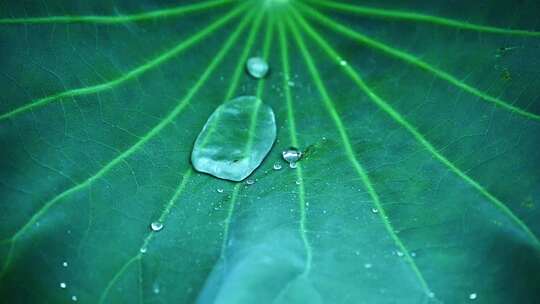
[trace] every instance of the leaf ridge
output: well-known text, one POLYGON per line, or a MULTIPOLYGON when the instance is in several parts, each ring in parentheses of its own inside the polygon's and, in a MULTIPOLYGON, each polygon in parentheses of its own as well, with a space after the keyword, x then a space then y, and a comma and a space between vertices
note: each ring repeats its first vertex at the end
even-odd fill
POLYGON ((523 30, 519 29, 508 29, 485 25, 478 24, 447 18, 426 14, 417 13, 409 11, 395 10, 391 10, 353 4, 348 4, 334 1, 318 0, 309 0, 307 1, 322 7, 344 12, 364 15, 372 17, 396 19, 406 21, 429 23, 441 26, 451 27, 466 30, 491 33, 496 34, 501 34, 527 36, 540 36, 540 32, 536 31, 523 30))
POLYGON ((336 21, 331 19, 316 11, 304 5, 299 5, 300 9, 315 19, 322 24, 339 33, 355 40, 363 44, 406 62, 407 63, 433 74, 435 76, 450 83, 467 92, 485 101, 492 103, 501 108, 529 119, 540 121, 540 115, 529 112, 513 105, 508 102, 492 96, 480 90, 469 85, 450 74, 404 51, 394 48, 389 45, 350 29, 336 21))
MULTIPOLYGON (((427 297, 434 297, 426 281, 415 262, 410 255, 409 251, 394 230, 382 205, 378 194, 375 189, 367 173, 355 155, 346 130, 336 109, 332 100, 327 91, 316 66, 295 23, 289 17, 288 22, 291 30, 317 88, 323 100, 325 107, 328 111, 337 128, 347 156, 368 192, 376 208, 385 228, 400 251, 403 252, 405 261, 410 267, 414 274, 417 278, 420 285, 427 297)), ((299 18, 299 15, 294 16, 299 18)))
POLYGON ((125 82, 141 75, 149 70, 155 68, 209 36, 216 30, 222 27, 239 14, 246 9, 246 3, 238 7, 187 39, 181 42, 174 47, 160 54, 149 61, 131 70, 119 77, 100 84, 84 87, 69 90, 58 93, 34 100, 27 104, 0 115, 0 121, 7 119, 35 108, 40 107, 65 97, 73 97, 91 94, 111 89, 125 82))
POLYGON ((106 24, 120 24, 130 22, 135 22, 162 19, 179 16, 198 11, 203 11, 227 4, 238 0, 212 0, 202 2, 151 11, 126 15, 108 16, 97 15, 79 16, 71 15, 57 16, 35 17, 13 18, 0 18, 0 24, 38 24, 61 23, 83 23, 106 24))
MULTIPOLYGON (((469 176, 455 165, 435 148, 424 136, 397 111, 389 104, 380 97, 367 85, 356 71, 348 65, 343 68, 345 72, 369 98, 377 106, 388 115, 397 123, 404 128, 430 153, 438 160, 449 168, 453 173, 457 175, 470 185, 486 198, 495 206, 508 216, 512 221, 518 225, 531 240, 536 248, 540 250, 540 242, 537 237, 520 218, 515 215, 505 204, 493 195, 475 180, 469 176)), ((306 31, 327 54, 330 58, 338 63, 339 54, 299 15, 299 21, 304 27, 306 31)))

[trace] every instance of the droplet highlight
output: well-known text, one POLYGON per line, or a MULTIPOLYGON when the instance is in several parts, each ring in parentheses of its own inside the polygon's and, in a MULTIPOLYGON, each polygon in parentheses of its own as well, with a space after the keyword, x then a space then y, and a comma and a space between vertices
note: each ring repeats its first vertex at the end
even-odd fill
POLYGON ((235 181, 240 181, 246 178, 259 166, 270 150, 276 138, 276 125, 273 110, 259 99, 253 96, 242 96, 227 102, 217 108, 209 118, 196 140, 191 156, 191 162, 196 170, 223 179, 235 181))
POLYGON ((289 167, 291 168, 295 168, 297 167, 297 163, 301 158, 303 153, 294 148, 290 148, 292 149, 288 149, 282 152, 282 155, 283 159, 289 163, 289 167))
POLYGON ((259 57, 252 57, 247 60, 246 65, 247 70, 249 74, 253 77, 258 79, 263 78, 266 76, 269 70, 269 66, 267 62, 263 58, 259 57))
POLYGON ((273 165, 273 169, 276 170, 280 170, 282 169, 282 165, 280 163, 276 163, 273 165))
POLYGON ((477 293, 471 293, 470 295, 469 293, 469 298, 470 300, 474 300, 477 299, 477 293))
POLYGON ((67 286, 68 285, 64 282, 62 282, 59 284, 60 288, 65 289, 67 286))

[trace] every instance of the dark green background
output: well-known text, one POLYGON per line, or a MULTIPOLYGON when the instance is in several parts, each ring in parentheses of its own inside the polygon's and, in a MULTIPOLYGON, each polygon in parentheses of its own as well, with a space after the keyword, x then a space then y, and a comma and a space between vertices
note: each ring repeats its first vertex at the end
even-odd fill
MULTIPOLYGON (((254 172, 255 185, 240 185, 223 256, 220 255, 234 184, 194 172, 166 218, 163 230, 154 235, 145 254, 130 265, 150 231, 149 224, 159 216, 187 171, 192 144, 210 114, 222 102, 247 39, 247 30, 199 91, 175 120, 139 149, 97 179, 58 201, 15 241, 1 243, 0 262, 5 265, 12 244, 12 260, 0 279, 0 303, 70 303, 74 294, 83 303, 140 303, 273 303, 540 303, 540 247, 504 212, 428 152, 413 136, 378 108, 306 34, 304 38, 349 137, 356 158, 366 170, 398 238, 408 250, 435 298, 429 298, 409 263, 395 253, 398 248, 378 215, 372 212, 373 201, 345 153, 344 146, 292 36, 288 34, 297 138, 301 149, 310 147, 310 155, 301 161, 306 203, 306 234, 314 255, 310 274, 302 277, 306 252, 301 239, 298 175, 281 160, 281 151, 291 145, 286 104, 282 87, 282 65, 277 35, 273 40, 269 61, 271 68, 261 99, 275 110, 279 140, 261 167, 254 172), (278 161, 285 167, 277 172, 271 167, 278 161), (477 300, 469 300, 470 293, 477 293, 477 300)), ((98 93, 65 98, 0 121, 0 239, 8 240, 48 201, 91 177, 157 125, 193 86, 240 21, 238 17, 200 43, 137 78, 98 93)), ((540 122, 509 112, 464 91, 424 71, 355 42, 311 22, 377 94, 386 100, 449 160, 507 206, 536 235, 540 234, 540 122)), ((114 79, 172 47, 226 13, 236 4, 175 17, 110 25, 86 23, 0 24, 0 114, 65 90, 94 85, 114 79)), ((320 11, 352 28, 418 57, 487 94, 534 113, 540 113, 540 37, 484 33, 418 22, 372 18, 324 9, 320 11), (513 47, 501 55, 500 48, 513 47)), ((408 10, 492 26, 540 31, 539 1, 455 1, 349 1, 377 7, 408 10)), ((58 15, 112 15, 142 12, 179 5, 173 1, 4 1, 0 3, 0 18, 58 15)), ((243 73, 236 95, 255 94, 257 82, 243 73)), ((266 24, 264 20, 250 55, 261 55, 266 24)))

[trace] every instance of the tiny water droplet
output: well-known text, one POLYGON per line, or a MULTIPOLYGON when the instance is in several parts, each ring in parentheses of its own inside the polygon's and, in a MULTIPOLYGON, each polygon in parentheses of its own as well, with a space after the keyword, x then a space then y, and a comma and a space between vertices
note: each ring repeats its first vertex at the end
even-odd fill
POLYGON ((65 289, 67 286, 65 282, 62 282, 59 284, 60 288, 65 289))
POLYGON ((73 295, 71 298, 73 302, 74 300, 74 302, 78 301, 78 300, 77 296, 73 295))
POLYGON ((297 163, 295 162, 291 162, 289 165, 289 167, 293 169, 296 168, 297 168, 297 163))
POLYGON ((140 249, 140 253, 144 253, 143 254, 147 252, 147 248, 145 247, 141 247, 140 249))
POLYGON ((360 255, 360 251, 356 250, 358 251, 355 251, 355 253, 358 257, 360 255))
POLYGON ((288 86, 290 87, 294 87, 295 85, 295 83, 294 82, 289 80, 288 82, 288 86))
POLYGON ((414 252, 412 252, 410 253, 411 257, 416 257, 416 253, 414 252))
POLYGON ((378 213, 379 212, 377 208, 373 208, 370 210, 374 213, 378 213))
POLYGON ((477 294, 476 293, 472 293, 469 295, 469 299, 472 300, 478 299, 477 298, 477 294))
POLYGON ((325 214, 327 213, 327 210, 323 210, 322 213, 325 214))
POLYGON ((219 193, 223 193, 224 191, 224 189, 220 188, 218 188, 217 191, 219 193))
POLYGON ((364 266, 364 268, 368 269, 372 268, 373 265, 370 263, 365 263, 364 266))
POLYGON ((295 183, 297 184, 295 185, 300 185, 301 183, 300 179, 299 181, 298 179, 295 183))
POLYGON ((283 159, 289 163, 295 163, 300 160, 300 159, 302 156, 302 152, 298 151, 297 149, 291 148, 292 149, 284 150, 282 153, 282 155, 283 159))
POLYGON ((163 228, 163 223, 159 222, 152 222, 150 226, 152 230, 156 232, 162 230, 163 228))
POLYGON ((435 297, 435 293, 430 291, 431 292, 428 292, 427 296, 430 298, 434 298, 435 297))
POLYGON ((398 250, 397 252, 396 250, 396 255, 400 257, 403 257, 404 255, 404 253, 398 250))
POLYGON ((346 66, 348 64, 347 61, 346 61, 342 59, 340 59, 340 65, 342 66, 346 66))
POLYGON ((68 262, 64 261, 62 264, 63 267, 68 267, 68 262))
POLYGON ((160 292, 160 287, 158 283, 157 282, 153 284, 153 289, 152 289, 154 294, 159 294, 160 292))
POLYGON ((248 179, 246 182, 247 185, 252 185, 256 182, 254 180, 248 179))
POLYGON ((275 163, 273 166, 273 169, 276 170, 280 170, 282 167, 283 166, 279 163, 275 163))
POLYGON ((253 57, 249 59, 248 58, 246 65, 248 73, 253 77, 258 79, 262 78, 266 76, 269 70, 269 68, 268 64, 263 58, 257 57, 253 57))

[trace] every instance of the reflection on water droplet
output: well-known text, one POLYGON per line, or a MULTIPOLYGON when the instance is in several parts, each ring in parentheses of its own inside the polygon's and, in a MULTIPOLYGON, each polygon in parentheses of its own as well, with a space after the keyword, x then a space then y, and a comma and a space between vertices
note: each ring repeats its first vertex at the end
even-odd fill
POLYGON ((373 208, 370 210, 374 213, 378 213, 379 212, 377 208, 373 208))
POLYGON ((282 165, 278 163, 276 163, 273 165, 273 169, 276 170, 280 170, 282 167, 282 165))
POLYGON ((152 222, 150 226, 152 230, 156 232, 162 230, 163 228, 163 223, 159 222, 152 222))
POLYGON ((269 68, 268 64, 263 58, 257 57, 253 57, 249 59, 248 59, 246 64, 247 70, 250 75, 255 78, 262 78, 266 76, 269 70, 269 68))
POLYGON ((248 179, 246 182, 247 185, 252 185, 256 182, 254 180, 248 179))
POLYGON ((197 171, 209 174, 219 178, 235 181, 241 181, 247 177, 259 166, 270 150, 276 138, 276 128, 275 117, 272 109, 255 96, 242 96, 227 102, 217 108, 208 119, 205 125, 196 140, 191 156, 191 162, 197 171))
POLYGON ((477 299, 477 294, 476 293, 472 293, 469 295, 469 299, 473 300, 477 299))
POLYGON ((219 193, 223 193, 224 191, 224 189, 220 188, 218 188, 217 191, 219 193))
POLYGON ((63 289, 65 289, 67 286, 65 282, 62 282, 58 285, 63 289))

